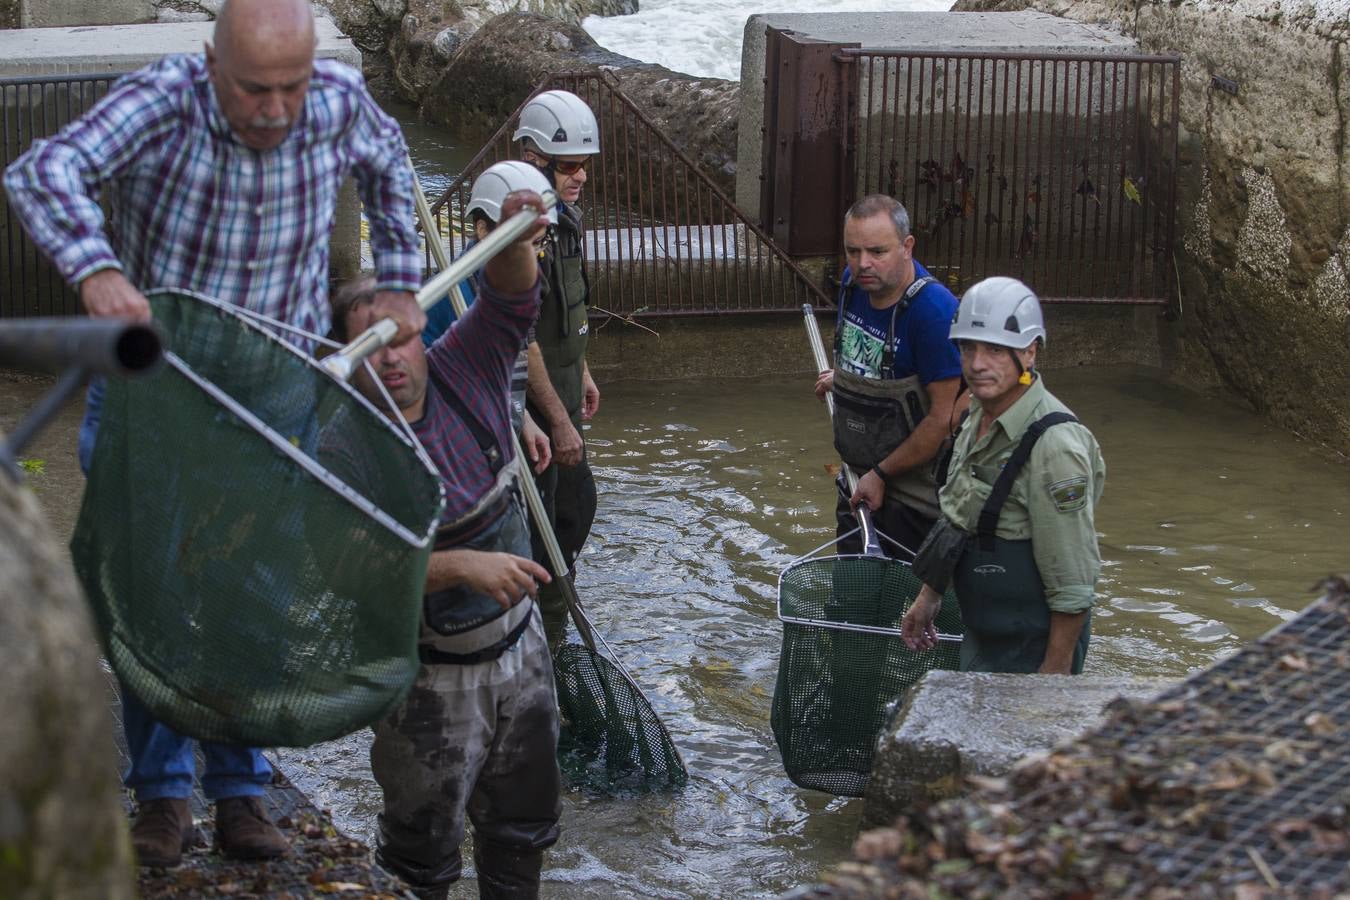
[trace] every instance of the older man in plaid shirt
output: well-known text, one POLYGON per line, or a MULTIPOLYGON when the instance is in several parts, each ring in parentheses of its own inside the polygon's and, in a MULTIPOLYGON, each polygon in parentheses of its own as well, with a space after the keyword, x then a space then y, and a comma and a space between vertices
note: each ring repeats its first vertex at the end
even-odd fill
MULTIPOLYGON (((230 0, 222 9, 204 55, 170 56, 123 79, 103 101, 51 139, 38 142, 5 172, 5 190, 31 236, 78 293, 88 314, 146 320, 152 315, 143 290, 173 286, 210 295, 315 334, 329 330, 328 249, 339 185, 348 174, 355 177, 369 220, 378 276, 376 308, 400 322, 402 335, 419 334, 426 320, 413 299, 422 268, 413 222, 412 178, 400 129, 373 103, 358 72, 332 61, 316 60, 313 14, 305 0, 230 0), (112 192, 112 222, 106 223, 96 197, 103 188, 112 192)), ((125 778, 140 802, 132 838, 142 865, 176 866, 194 831, 188 800, 195 770, 190 741, 156 720, 136 698, 124 690, 122 711, 132 765, 125 778)), ((284 855, 288 846, 259 803, 272 770, 257 748, 205 743, 204 791, 216 804, 216 842, 221 852, 241 859, 284 855)), ((100 385, 93 385, 81 440, 81 462, 87 468, 99 415, 100 385)))

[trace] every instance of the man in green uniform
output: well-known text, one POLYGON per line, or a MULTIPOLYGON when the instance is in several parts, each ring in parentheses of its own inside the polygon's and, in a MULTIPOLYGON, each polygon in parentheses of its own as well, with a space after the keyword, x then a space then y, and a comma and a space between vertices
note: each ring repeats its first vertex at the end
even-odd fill
MULTIPOLYGON (((538 167, 552 182, 558 195, 557 222, 545 247, 540 313, 529 348, 527 400, 529 412, 551 440, 554 460, 537 479, 544 504, 569 567, 573 567, 590 531, 596 508, 596 491, 582 436, 582 423, 596 414, 601 396, 584 359, 589 335, 589 285, 584 267, 581 213, 577 205, 587 180, 587 169, 601 149, 596 117, 584 100, 567 91, 552 90, 537 95, 523 108, 513 139, 520 142, 521 159, 538 167)), ((541 591, 538 599, 551 649, 556 652, 565 634, 567 610, 560 586, 552 584, 541 591)), ((535 558, 542 563, 548 560, 536 535, 535 558)))
POLYGON ((949 334, 960 348, 963 376, 972 393, 969 414, 956 433, 939 498, 942 515, 921 548, 913 568, 926 584, 903 619, 902 634, 912 650, 932 648, 938 640, 932 623, 949 582, 954 586, 965 628, 961 657, 962 671, 1079 674, 1087 651, 1095 583, 1101 569, 1093 516, 1104 486, 1105 466, 1095 438, 1047 388, 1033 367, 1046 335, 1038 299, 1027 286, 1012 278, 995 277, 973 285, 962 299, 949 334))

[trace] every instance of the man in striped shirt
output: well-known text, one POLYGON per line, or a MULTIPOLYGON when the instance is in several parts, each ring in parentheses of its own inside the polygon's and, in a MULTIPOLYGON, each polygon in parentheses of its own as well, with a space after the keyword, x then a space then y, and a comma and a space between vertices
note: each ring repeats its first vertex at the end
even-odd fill
MULTIPOLYGON (((5 172, 5 189, 31 237, 78 293, 88 314, 146 320, 152 315, 143 291, 167 286, 204 293, 316 334, 328 331, 328 248, 339 185, 352 174, 364 201, 379 276, 375 308, 399 321, 403 335, 419 333, 426 320, 413 299, 422 268, 413 222, 412 177, 398 125, 375 105, 358 73, 338 63, 316 59, 313 15, 306 0, 227 0, 203 55, 170 56, 126 77, 94 108, 50 139, 37 142, 5 172), (106 222, 97 200, 102 190, 111 195, 112 220, 106 222)), ((142 865, 175 866, 194 832, 189 802, 195 768, 190 740, 159 723, 133 694, 123 690, 123 713, 131 764, 125 780, 140 802, 132 839, 142 865)), ((286 853, 287 843, 267 818, 259 800, 273 773, 259 749, 207 742, 204 792, 216 805, 216 842, 226 855, 262 859, 286 853)), ((81 437, 81 463, 88 469, 102 394, 94 384, 81 437)))
MULTIPOLYGON (((443 898, 460 873, 466 814, 474 826, 474 852, 480 897, 527 897, 538 895, 543 850, 557 841, 561 786, 556 757, 558 718, 550 654, 534 601, 538 583, 551 580, 547 571, 530 558, 530 539, 515 483, 523 475, 513 452, 510 390, 513 363, 539 308, 540 279, 533 246, 527 236, 506 249, 484 267, 477 302, 427 349, 417 338, 393 343, 370 357, 370 369, 398 408, 386 414, 407 421, 443 478, 447 499, 428 569, 419 652, 423 667, 402 706, 374 728, 371 769, 385 796, 377 838, 377 861, 407 880, 421 898, 443 898)), ((379 320, 372 306, 373 281, 364 278, 336 294, 333 317, 338 339, 349 339, 379 320)), ((509 194, 500 211, 503 221, 528 203, 544 212, 537 193, 509 194)), ((354 384, 379 407, 387 407, 377 386, 363 367, 354 384)))

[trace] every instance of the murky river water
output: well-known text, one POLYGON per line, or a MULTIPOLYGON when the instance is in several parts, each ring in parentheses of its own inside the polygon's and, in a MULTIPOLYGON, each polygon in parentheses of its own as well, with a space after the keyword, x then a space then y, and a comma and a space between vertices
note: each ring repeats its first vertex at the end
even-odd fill
MULTIPOLYGON (((856 830, 862 805, 796 789, 783 776, 768 723, 780 632, 773 613, 776 575, 786 563, 832 536, 829 426, 806 377, 730 383, 621 383, 604 386, 601 412, 588 434, 600 491, 600 508, 591 544, 582 558, 579 586, 597 624, 650 695, 686 756, 692 782, 679 794, 615 800, 575 793, 566 797, 562 839, 547 859, 547 889, 554 896, 749 896, 776 893, 843 859, 856 830)), ((1240 408, 1164 385, 1150 372, 1112 369, 1051 372, 1046 381, 1098 435, 1109 475, 1098 522, 1105 563, 1088 672, 1180 676, 1272 627, 1312 599, 1307 589, 1322 575, 1347 565, 1343 535, 1350 509, 1350 479, 1343 467, 1331 464, 1240 408)), ((285 757, 288 771, 357 834, 368 834, 380 797, 366 770, 364 736, 285 757)))

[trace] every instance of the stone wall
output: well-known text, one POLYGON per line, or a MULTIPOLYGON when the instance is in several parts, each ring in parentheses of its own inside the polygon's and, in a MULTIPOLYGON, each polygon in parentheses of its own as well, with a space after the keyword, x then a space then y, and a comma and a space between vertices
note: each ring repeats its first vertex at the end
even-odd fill
POLYGON ((86 606, 64 553, 54 540, 31 492, 16 487, 7 474, 0 473, 0 659, 4 659, 4 677, 0 679, 0 709, 4 709, 4 738, 0 742, 0 898, 97 897, 118 900, 134 897, 132 854, 114 768, 113 739, 108 686, 98 667, 99 649, 86 606))
POLYGON ((1142 52, 1182 55, 1178 265, 1183 315, 1179 338, 1166 360, 1181 377, 1199 381, 1215 373, 1259 410, 1286 429, 1323 444, 1342 457, 1350 454, 1350 313, 1350 115, 1350 15, 1343 0, 1135 0, 959 0, 958 11, 1036 8, 1077 20, 1113 24, 1136 39, 1142 52), (1236 95, 1217 87, 1214 76, 1236 83, 1236 95))

